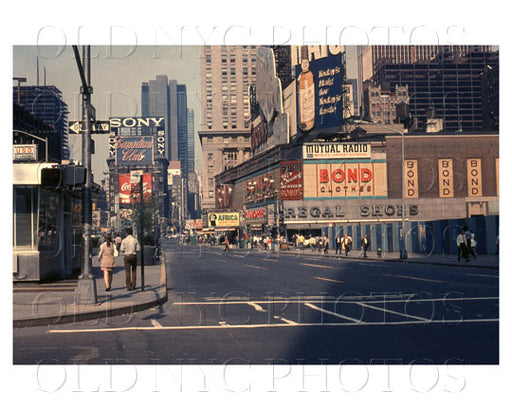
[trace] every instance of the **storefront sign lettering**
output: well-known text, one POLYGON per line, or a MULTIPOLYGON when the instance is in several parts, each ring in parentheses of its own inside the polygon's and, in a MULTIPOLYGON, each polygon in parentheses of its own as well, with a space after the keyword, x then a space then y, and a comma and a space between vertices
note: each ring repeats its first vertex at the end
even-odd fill
MULTIPOLYGON (((344 207, 340 205, 332 207, 327 206, 321 207, 317 206, 309 207, 302 206, 294 207, 285 208, 285 219, 304 219, 308 218, 329 220, 330 219, 344 218, 346 216, 344 207)), ((378 204, 376 205, 361 205, 359 208, 359 217, 367 218, 394 217, 402 217, 402 206, 393 204, 378 204)), ((415 216, 419 214, 418 206, 414 204, 415 205, 409 205, 406 209, 406 216, 415 216)))

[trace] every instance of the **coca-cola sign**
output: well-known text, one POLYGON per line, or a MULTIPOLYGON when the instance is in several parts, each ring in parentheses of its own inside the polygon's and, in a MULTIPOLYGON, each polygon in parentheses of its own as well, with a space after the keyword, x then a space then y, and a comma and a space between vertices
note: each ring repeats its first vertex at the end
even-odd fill
MULTIPOLYGON (((139 202, 139 183, 131 183, 131 179, 130 174, 119 174, 119 200, 120 204, 130 204, 139 202)), ((147 173, 143 175, 143 194, 144 200, 151 196, 151 173, 147 173)))

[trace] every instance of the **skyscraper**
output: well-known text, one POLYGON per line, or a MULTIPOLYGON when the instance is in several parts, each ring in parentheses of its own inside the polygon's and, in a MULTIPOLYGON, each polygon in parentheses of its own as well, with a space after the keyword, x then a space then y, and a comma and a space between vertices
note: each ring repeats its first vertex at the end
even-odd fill
POLYGON ((199 133, 203 154, 203 171, 202 175, 203 187, 202 209, 209 209, 215 208, 215 175, 250 158, 251 153, 250 136, 251 118, 249 96, 249 86, 255 82, 256 74, 256 46, 202 46, 201 51, 201 77, 202 125, 199 133))
POLYGON ((17 86, 13 88, 13 101, 18 104, 26 111, 45 124, 51 127, 52 131, 47 133, 48 143, 48 156, 49 161, 59 161, 69 159, 68 130, 68 107, 63 98, 62 93, 56 86, 25 86, 18 88, 17 86))

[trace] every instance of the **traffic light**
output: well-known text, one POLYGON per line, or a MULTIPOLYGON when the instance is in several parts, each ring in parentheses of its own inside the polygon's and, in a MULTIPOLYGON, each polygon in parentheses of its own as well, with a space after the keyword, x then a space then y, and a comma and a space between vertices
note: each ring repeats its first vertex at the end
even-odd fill
POLYGON ((42 188, 48 190, 55 190, 61 188, 63 180, 63 173, 61 168, 41 168, 41 177, 40 179, 42 188))

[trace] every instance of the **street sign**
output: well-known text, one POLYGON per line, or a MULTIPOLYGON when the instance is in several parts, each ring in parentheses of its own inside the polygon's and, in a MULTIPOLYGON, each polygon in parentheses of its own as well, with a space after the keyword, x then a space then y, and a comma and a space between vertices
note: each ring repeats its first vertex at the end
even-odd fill
MULTIPOLYGON (((110 121, 95 121, 91 123, 91 134, 110 134, 110 121)), ((84 129, 83 125, 83 121, 75 121, 73 122, 69 122, 69 127, 68 125, 69 132, 74 134, 78 134, 82 133, 84 129)))

